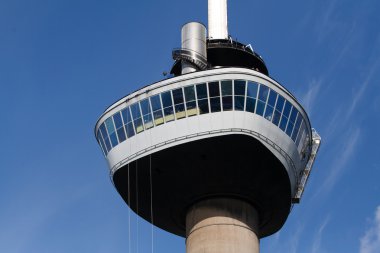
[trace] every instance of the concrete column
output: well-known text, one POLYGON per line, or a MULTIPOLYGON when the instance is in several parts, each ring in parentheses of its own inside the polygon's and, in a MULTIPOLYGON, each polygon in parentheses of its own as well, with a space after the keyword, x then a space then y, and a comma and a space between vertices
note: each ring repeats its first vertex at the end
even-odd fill
POLYGON ((186 253, 259 253, 258 224, 258 214, 254 207, 243 201, 235 199, 220 198, 206 200, 199 202, 190 208, 186 217, 186 253))

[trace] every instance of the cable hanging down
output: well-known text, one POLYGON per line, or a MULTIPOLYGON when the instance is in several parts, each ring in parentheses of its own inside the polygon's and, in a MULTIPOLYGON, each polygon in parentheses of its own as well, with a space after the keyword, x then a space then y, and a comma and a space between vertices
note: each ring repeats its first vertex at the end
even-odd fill
POLYGON ((153 248, 154 250, 153 232, 154 227, 153 226, 154 221, 153 218, 153 198, 152 181, 152 174, 151 157, 151 153, 149 156, 149 164, 150 182, 150 199, 151 217, 151 251, 152 253, 154 252, 153 248))

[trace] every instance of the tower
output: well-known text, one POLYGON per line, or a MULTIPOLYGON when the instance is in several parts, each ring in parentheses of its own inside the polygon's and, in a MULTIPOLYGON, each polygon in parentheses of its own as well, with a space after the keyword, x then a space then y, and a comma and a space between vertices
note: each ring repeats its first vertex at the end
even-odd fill
POLYGON ((130 208, 143 218, 166 231, 186 238, 187 253, 249 253, 259 252, 259 239, 277 232, 284 225, 293 203, 299 203, 320 144, 320 137, 312 128, 307 114, 301 105, 289 91, 270 77, 264 61, 251 47, 232 39, 228 34, 227 15, 227 0, 208 0, 209 21, 208 36, 205 25, 195 22, 184 24, 181 31, 182 43, 181 48, 172 50, 174 62, 171 72, 171 77, 141 88, 111 105, 101 116, 95 126, 95 135, 109 166, 111 178, 117 190, 130 208))

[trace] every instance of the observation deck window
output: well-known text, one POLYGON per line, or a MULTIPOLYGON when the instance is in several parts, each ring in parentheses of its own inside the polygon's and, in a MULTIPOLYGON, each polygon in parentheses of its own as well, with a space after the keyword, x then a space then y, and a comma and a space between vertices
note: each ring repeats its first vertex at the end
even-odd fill
POLYGON ((187 115, 190 117, 198 114, 197 109, 196 99, 195 94, 194 86, 192 85, 193 86, 188 86, 184 88, 184 89, 186 104, 187 115))
POLYGON ((148 129, 153 127, 153 119, 150 102, 149 99, 145 99, 141 101, 140 104, 143 117, 144 125, 145 129, 148 129))
POLYGON ((249 82, 248 81, 247 90, 246 107, 246 111, 249 112, 253 113, 255 112, 256 102, 257 97, 258 87, 257 83, 249 82))
POLYGON ((110 142, 108 134, 104 124, 104 122, 100 127, 101 132, 108 152, 110 151, 112 147, 110 142))
POLYGON ((227 80, 225 81, 221 81, 222 100, 223 107, 223 111, 231 111, 233 107, 232 106, 233 102, 232 91, 232 80, 227 80))
POLYGON ((270 90, 269 96, 268 98, 268 102, 266 107, 264 116, 268 121, 272 121, 273 114, 275 105, 278 95, 274 90, 270 90))
POLYGON ((133 125, 132 118, 130 112, 129 107, 128 107, 123 110, 122 109, 122 114, 124 122, 127 135, 128 138, 130 138, 135 135, 134 127, 133 125))
POLYGON ((171 91, 168 91, 161 94, 162 101, 164 114, 165 118, 165 122, 169 122, 174 120, 175 119, 174 114, 173 103, 172 98, 171 91))
POLYGON ((273 119, 272 123, 277 126, 278 126, 281 118, 281 115, 282 113, 285 100, 281 95, 278 95, 278 97, 276 103, 273 119))
POLYGON ((108 118, 105 122, 106 127, 108 132, 109 137, 111 141, 112 147, 116 147, 114 146, 118 145, 118 140, 116 134, 114 125, 113 120, 112 118, 108 118))
POLYGON ((290 115, 288 124, 286 130, 286 134, 290 137, 292 136, 292 132, 294 128, 294 126, 296 119, 298 111, 297 111, 295 107, 292 106, 291 112, 290 115))
POLYGON ((100 129, 99 129, 97 133, 97 138, 98 142, 101 146, 102 152, 103 150, 104 155, 107 155, 108 153, 107 149, 104 142, 100 129))
POLYGON ((187 86, 166 91, 134 103, 109 117, 100 125, 96 137, 104 155, 107 156, 111 149, 127 139, 143 131, 168 122, 200 114, 210 113, 215 113, 223 111, 244 111, 257 114, 263 117, 277 126, 292 139, 301 154, 305 154, 305 150, 308 146, 309 134, 307 127, 307 123, 301 114, 292 103, 276 92, 265 85, 251 81, 241 80, 223 80, 187 86))
POLYGON ((298 115, 297 113, 297 118, 296 122, 292 135, 292 139, 295 143, 296 141, 296 140, 298 133, 302 120, 302 117, 301 116, 297 111, 298 115))
POLYGON ((265 107, 267 100, 269 92, 269 88, 261 84, 259 90, 258 100, 257 103, 256 114, 263 116, 264 114, 265 107))
POLYGON ((152 107, 154 119, 154 122, 156 126, 160 125, 164 123, 163 115, 161 102, 160 95, 156 95, 150 98, 150 99, 152 107))
POLYGON ((221 110, 220 91, 219 82, 212 82, 208 83, 209 94, 210 98, 210 102, 211 112, 220 112, 221 110))
POLYGON ((282 118, 281 116, 280 129, 283 130, 285 132, 288 122, 288 120, 292 106, 290 102, 288 101, 286 101, 283 111, 282 118))
POLYGON ((141 113, 140 110, 139 103, 136 103, 130 106, 130 107, 133 119, 135 129, 137 134, 143 131, 145 131, 144 130, 141 113))
POLYGON ((120 112, 117 112, 117 113, 113 115, 113 120, 115 124, 117 135, 120 143, 126 140, 126 136, 123 121, 120 112))
POLYGON ((197 95, 198 106, 200 114, 204 114, 209 113, 208 97, 207 92, 207 87, 205 83, 196 85, 197 95))
POLYGON ((237 111, 244 111, 245 103, 246 84, 246 81, 244 80, 235 80, 234 83, 234 109, 237 111))
POLYGON ((175 106, 176 118, 179 119, 186 117, 183 92, 182 88, 172 90, 174 103, 175 106))

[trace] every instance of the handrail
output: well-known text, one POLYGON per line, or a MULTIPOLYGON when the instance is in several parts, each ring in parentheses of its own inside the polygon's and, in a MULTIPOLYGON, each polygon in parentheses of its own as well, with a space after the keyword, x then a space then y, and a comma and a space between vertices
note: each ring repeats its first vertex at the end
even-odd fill
POLYGON ((207 59, 204 56, 193 50, 182 48, 175 48, 177 49, 173 49, 172 54, 173 59, 176 60, 184 60, 189 62, 195 65, 200 69, 203 70, 207 69, 208 65, 207 59))
POLYGON ((321 138, 314 128, 313 130, 312 128, 312 148, 310 156, 307 164, 304 170, 303 169, 301 180, 300 180, 296 194, 292 201, 295 203, 299 203, 301 198, 303 194, 313 166, 314 162, 320 146, 321 142, 321 138))

